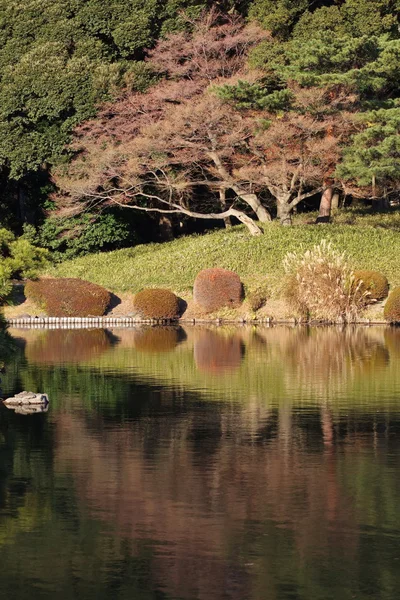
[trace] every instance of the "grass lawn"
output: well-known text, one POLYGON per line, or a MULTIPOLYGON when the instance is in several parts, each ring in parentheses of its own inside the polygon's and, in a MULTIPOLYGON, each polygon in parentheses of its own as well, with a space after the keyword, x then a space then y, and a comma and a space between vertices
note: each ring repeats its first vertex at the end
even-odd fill
POLYGON ((355 225, 346 224, 313 225, 301 223, 300 218, 293 227, 285 228, 275 223, 264 226, 264 236, 251 237, 242 225, 228 230, 219 230, 208 234, 183 237, 167 243, 142 245, 107 253, 94 254, 59 264, 47 270, 46 275, 58 277, 79 277, 102 285, 115 293, 128 292, 134 293, 146 287, 166 287, 178 293, 190 292, 196 275, 201 269, 216 266, 233 270, 238 273, 249 288, 255 287, 261 282, 267 282, 273 297, 278 297, 283 275, 282 261, 287 252, 310 248, 324 238, 331 241, 334 246, 347 254, 350 265, 356 269, 377 269, 387 276, 391 285, 400 285, 400 235, 396 218, 379 220, 375 218, 360 221, 353 215, 355 225))

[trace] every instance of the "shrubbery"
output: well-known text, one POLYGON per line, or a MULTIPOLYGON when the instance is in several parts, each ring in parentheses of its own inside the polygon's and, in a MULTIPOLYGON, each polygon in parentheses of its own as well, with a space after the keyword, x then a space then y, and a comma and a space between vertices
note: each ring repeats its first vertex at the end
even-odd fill
POLYGON ((179 299, 174 293, 166 289, 158 288, 148 288, 137 293, 134 298, 134 308, 143 318, 162 319, 175 319, 179 317, 179 299))
POLYGON ((266 288, 260 287, 246 294, 246 298, 248 302, 250 309, 255 312, 262 308, 266 303, 268 299, 268 292, 266 288))
POLYGON ((0 300, 5 298, 11 292, 12 286, 11 278, 18 278, 35 277, 38 270, 44 266, 47 262, 48 256, 48 252, 42 248, 38 248, 33 245, 24 237, 16 238, 13 233, 1 227, 0 232, 0 300))
POLYGON ((234 308, 240 306, 243 296, 243 287, 238 275, 234 272, 218 268, 212 268, 201 271, 197 276, 194 284, 193 295, 195 303, 205 312, 212 312, 224 307, 230 307, 234 308))
POLYGON ((37 281, 29 281, 25 287, 25 295, 36 304, 45 310, 49 316, 72 317, 100 316, 104 315, 108 306, 109 306, 111 297, 109 292, 101 286, 83 280, 72 278, 66 278, 64 279, 44 279, 37 281))
POLYGON ((374 301, 380 301, 387 297, 389 290, 389 285, 388 280, 384 275, 377 271, 367 270, 354 271, 354 285, 358 286, 359 292, 365 296, 367 302, 374 301))
POLYGON ((386 320, 392 323, 400 323, 400 287, 395 287, 397 288, 393 289, 388 298, 384 308, 384 316, 386 320))
POLYGON ((289 302, 303 317, 333 322, 340 320, 350 322, 356 319, 365 306, 367 295, 360 292, 361 284, 354 284, 354 274, 348 265, 344 254, 338 252, 323 239, 322 242, 303 254, 295 253, 288 254, 283 262, 286 274, 285 291, 286 298, 289 302))

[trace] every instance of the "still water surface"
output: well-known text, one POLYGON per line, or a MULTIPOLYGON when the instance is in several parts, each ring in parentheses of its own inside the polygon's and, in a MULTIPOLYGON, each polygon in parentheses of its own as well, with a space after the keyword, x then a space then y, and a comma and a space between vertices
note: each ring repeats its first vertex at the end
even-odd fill
POLYGON ((3 396, 9 396, 24 389, 49 393, 50 405, 48 413, 26 416, 0 407, 0 597, 14 600, 173 600, 290 600, 399 599, 400 583, 400 330, 380 328, 350 329, 230 328, 194 328, 49 331, 43 330, 14 330, 0 338, 0 360, 4 361, 3 396))

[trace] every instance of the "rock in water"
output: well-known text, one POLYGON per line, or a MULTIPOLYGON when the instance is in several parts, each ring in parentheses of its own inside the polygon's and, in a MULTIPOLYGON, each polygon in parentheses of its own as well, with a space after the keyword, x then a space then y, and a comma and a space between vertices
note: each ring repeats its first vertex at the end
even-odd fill
POLYGON ((12 397, 7 399, 3 401, 3 404, 8 407, 27 406, 33 405, 37 405, 48 406, 49 400, 47 394, 29 392, 24 391, 12 397))

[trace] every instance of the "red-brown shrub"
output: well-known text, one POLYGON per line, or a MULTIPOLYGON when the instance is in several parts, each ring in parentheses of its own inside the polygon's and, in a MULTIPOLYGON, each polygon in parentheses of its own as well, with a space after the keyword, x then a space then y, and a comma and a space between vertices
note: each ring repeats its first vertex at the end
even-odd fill
POLYGON ((177 296, 169 290, 160 288, 149 288, 141 291, 136 294, 133 302, 135 310, 139 312, 143 318, 166 319, 175 319, 179 317, 179 300, 177 296))
POLYGON ((101 286, 82 280, 74 278, 66 278, 64 279, 45 279, 37 281, 29 281, 25 287, 25 296, 44 309, 49 316, 66 317, 70 317, 103 316, 110 303, 111 297, 109 292, 101 286))
POLYGON ((226 306, 231 307, 236 307, 240 305, 243 297, 243 287, 238 275, 234 272, 218 268, 204 269, 197 275, 194 286, 193 294, 195 303, 205 312, 212 312, 226 306))

